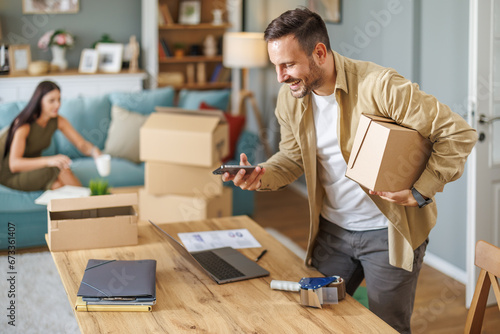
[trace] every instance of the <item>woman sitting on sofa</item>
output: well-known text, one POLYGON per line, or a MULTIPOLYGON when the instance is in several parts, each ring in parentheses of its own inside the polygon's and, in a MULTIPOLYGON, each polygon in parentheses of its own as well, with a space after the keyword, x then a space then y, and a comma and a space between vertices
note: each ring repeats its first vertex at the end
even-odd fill
POLYGON ((60 89, 54 82, 44 81, 39 84, 27 105, 11 124, 8 130, 0 136, 0 184, 13 189, 28 191, 56 189, 66 185, 82 186, 80 182, 71 171, 70 167, 71 161, 69 157, 61 154, 50 156, 41 156, 42 151, 50 145, 53 134, 58 128, 70 142, 84 154, 96 158, 101 154, 100 150, 81 136, 66 119, 58 114, 60 103, 60 89))

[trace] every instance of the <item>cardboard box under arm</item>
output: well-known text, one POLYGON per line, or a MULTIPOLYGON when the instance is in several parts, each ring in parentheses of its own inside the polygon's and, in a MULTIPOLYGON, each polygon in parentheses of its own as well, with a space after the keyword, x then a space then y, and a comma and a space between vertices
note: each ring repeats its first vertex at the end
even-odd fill
POLYGON ((197 166, 211 167, 219 163, 229 154, 229 129, 222 112, 204 112, 189 110, 180 110, 176 108, 157 108, 158 112, 152 113, 140 129, 140 160, 145 161, 155 161, 197 166))
POLYGON ((137 222, 137 214, 134 208, 138 201, 136 192, 131 194, 120 194, 51 200, 47 207, 48 217, 48 245, 51 251, 59 251, 100 248, 133 245, 138 243, 137 222))
POLYGON ((360 119, 346 171, 346 176, 368 189, 376 191, 398 191, 411 188, 425 168, 432 150, 432 143, 423 137, 415 130, 398 125, 394 120, 379 116, 362 114, 360 119))

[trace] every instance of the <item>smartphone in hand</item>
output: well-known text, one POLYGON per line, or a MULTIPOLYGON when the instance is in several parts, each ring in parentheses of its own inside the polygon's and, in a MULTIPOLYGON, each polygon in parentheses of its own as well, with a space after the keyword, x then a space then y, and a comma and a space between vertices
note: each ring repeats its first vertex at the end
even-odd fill
POLYGON ((213 174, 220 175, 225 174, 223 173, 227 172, 231 175, 235 175, 237 174, 239 170, 243 169, 246 171, 246 175, 247 175, 253 172, 257 166, 236 165, 223 165, 213 171, 213 174))

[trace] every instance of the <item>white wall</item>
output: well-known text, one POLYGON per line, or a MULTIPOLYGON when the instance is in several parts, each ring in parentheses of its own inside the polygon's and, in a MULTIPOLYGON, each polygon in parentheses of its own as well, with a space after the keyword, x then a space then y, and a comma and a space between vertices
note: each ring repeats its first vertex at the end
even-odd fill
MULTIPOLYGON (((419 1, 403 0, 352 0, 342 2, 342 20, 340 24, 327 24, 333 49, 350 58, 372 61, 384 66, 391 67, 412 81, 418 82, 423 90, 434 95, 461 115, 466 115, 468 50, 468 2, 464 0, 419 1)), ((464 176, 458 181, 447 185, 444 192, 437 195, 438 209, 438 222, 430 237, 428 252, 460 272, 465 270, 466 204, 466 180, 464 176)), ((256 94, 268 126, 268 132, 276 148, 279 140, 279 134, 274 115, 276 97, 279 87, 274 70, 271 66, 266 70, 251 70, 250 87, 256 94)), ((246 31, 263 31, 269 22, 286 10, 295 8, 307 2, 278 0, 271 1, 254 0, 246 2, 246 31)), ((250 117, 248 124, 250 129, 256 129, 255 124, 250 117)))

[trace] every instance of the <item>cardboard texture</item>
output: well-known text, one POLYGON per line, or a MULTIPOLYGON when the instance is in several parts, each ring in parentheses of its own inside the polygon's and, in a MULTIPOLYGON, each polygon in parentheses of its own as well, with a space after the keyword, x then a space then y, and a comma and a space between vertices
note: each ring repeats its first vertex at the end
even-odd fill
POLYGON ((122 194, 95 196, 80 198, 57 199, 51 200, 47 207, 48 217, 48 245, 51 251, 59 251, 100 248, 133 245, 138 243, 137 222, 137 214, 133 206, 138 204, 137 194, 122 194))
POLYGON ((432 149, 432 143, 420 135, 417 131, 397 125, 395 121, 383 117, 371 115, 362 115, 359 124, 354 141, 346 172, 346 176, 368 189, 376 191, 398 191, 411 188, 425 168, 432 149))
POLYGON ((149 194, 144 188, 139 190, 139 195, 140 219, 145 221, 150 220, 160 223, 164 223, 188 221, 229 216, 232 216, 232 188, 224 187, 221 195, 209 197, 199 197, 175 195, 170 194, 157 196, 149 194))
POLYGON ((145 161, 154 161, 197 166, 211 167, 219 163, 229 152, 229 130, 224 118, 217 113, 200 113, 196 111, 181 111, 171 108, 172 112, 166 112, 171 109, 164 108, 156 113, 152 113, 140 129, 140 160, 145 161))
POLYGON ((161 195, 174 194, 192 196, 210 196, 221 195, 223 190, 223 184, 219 175, 215 175, 211 172, 220 165, 215 165, 211 167, 205 167, 146 161, 145 166, 145 188, 148 193, 152 195, 161 195))

